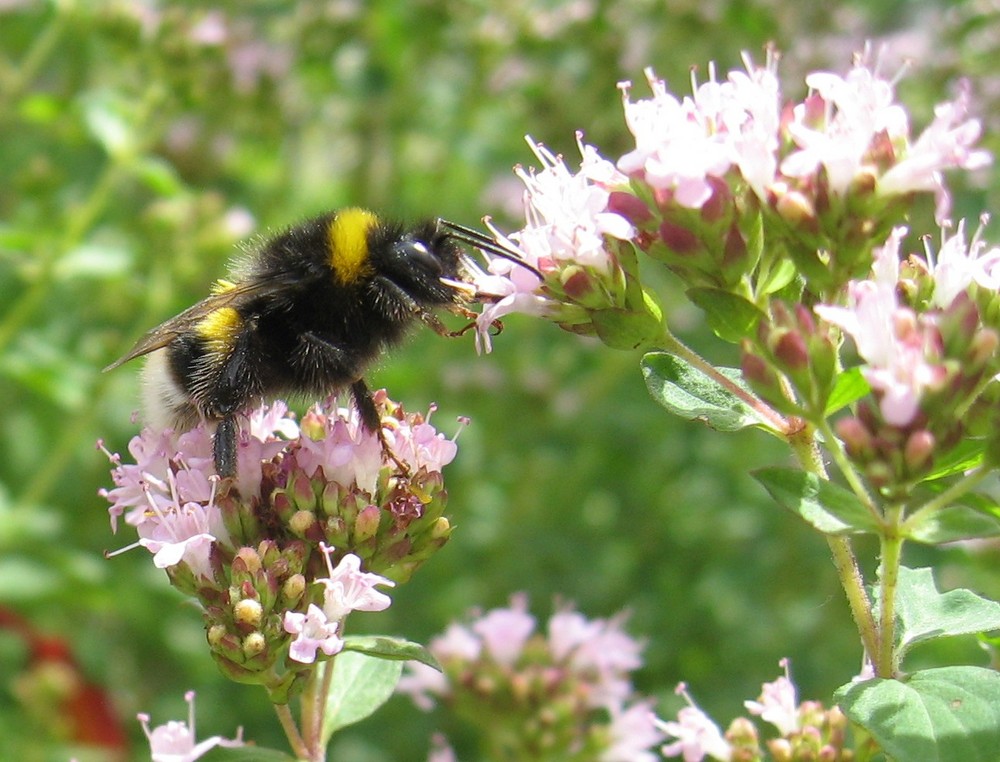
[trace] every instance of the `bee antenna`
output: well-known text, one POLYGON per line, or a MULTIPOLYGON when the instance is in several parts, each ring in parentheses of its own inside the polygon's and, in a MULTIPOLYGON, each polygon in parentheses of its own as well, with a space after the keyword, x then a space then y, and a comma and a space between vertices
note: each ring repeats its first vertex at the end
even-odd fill
POLYGON ((542 274, 535 266, 528 263, 514 252, 503 246, 492 238, 481 232, 444 219, 439 219, 438 223, 449 230, 448 236, 452 238, 482 251, 508 260, 530 271, 540 279, 544 279, 542 274))

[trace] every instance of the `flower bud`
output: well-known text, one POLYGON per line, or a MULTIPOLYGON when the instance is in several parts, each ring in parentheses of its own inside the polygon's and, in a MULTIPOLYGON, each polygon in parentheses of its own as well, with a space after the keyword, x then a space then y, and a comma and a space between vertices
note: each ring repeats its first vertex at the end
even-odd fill
POLYGON ((283 608, 293 609, 301 599, 305 591, 306 583, 304 575, 297 573, 287 578, 282 586, 283 608))
POLYGON ((349 532, 346 523, 342 517, 338 516, 332 516, 324 523, 324 532, 327 544, 340 548, 344 548, 349 546, 349 532))
POLYGON ((791 742, 785 738, 777 738, 767 741, 767 746, 772 756, 774 762, 793 762, 793 750, 791 742))
POLYGON ((296 469, 292 472, 286 491, 298 509, 312 510, 316 504, 316 497, 310 480, 303 471, 296 469))
POLYGON ((228 632, 225 626, 221 624, 212 624, 206 632, 208 644, 214 648, 220 646, 220 645, 228 632))
POLYGON ((635 226, 639 227, 653 219, 653 214, 645 203, 635 195, 619 191, 614 191, 609 194, 607 211, 621 215, 635 226))
POLYGON ((865 471, 866 476, 869 482, 877 489, 881 489, 893 483, 894 481, 894 474, 889 465, 881 461, 877 461, 869 464, 865 471))
POLYGON ((817 762, 837 762, 840 758, 838 749, 831 745, 828 744, 821 747, 816 757, 817 762))
POLYGON ((838 436, 844 444, 849 455, 856 460, 865 461, 874 456, 874 441, 867 427, 857 417, 849 417, 838 420, 834 427, 838 436))
POLYGON ((263 607, 258 601, 251 598, 247 598, 237 602, 233 607, 233 615, 236 623, 246 625, 255 628, 259 627, 263 617, 263 607))
POLYGON ((447 539, 453 531, 449 521, 445 516, 440 516, 434 523, 429 534, 430 538, 434 540, 447 539))
POLYGON ((353 538, 355 545, 362 543, 375 537, 379 528, 381 517, 381 512, 377 505, 369 505, 360 511, 355 522, 353 538))
POLYGON ((810 233, 816 233, 820 230, 815 208, 810 200, 803 194, 797 191, 789 191, 778 196, 776 201, 775 208, 780 217, 794 227, 801 228, 810 233))
POLYGON ((292 533, 301 538, 305 538, 309 536, 310 532, 317 523, 316 516, 312 511, 306 510, 297 510, 288 521, 288 527, 292 533))
POLYGON ((666 221, 660 224, 659 234, 662 241, 675 255, 689 255, 700 251, 700 244, 694 232, 684 227, 666 221))
POLYGON ((326 433, 325 418, 316 411, 311 409, 302 418, 300 422, 300 431, 302 435, 314 441, 322 441, 325 437, 326 433))
POLYGON ((708 198, 702 205, 699 211, 702 221, 710 224, 722 220, 732 207, 732 193, 724 180, 713 176, 707 176, 706 180, 711 188, 711 193, 708 198))
POLYGON ((756 727, 747 717, 737 717, 730 724, 725 734, 726 741, 734 745, 752 747, 756 749, 758 742, 758 735, 756 727))
POLYGON ((918 472, 928 467, 932 461, 935 449, 936 439, 933 434, 925 429, 914 431, 907 439, 904 450, 904 461, 908 470, 912 473, 918 472))
POLYGON ((798 331, 778 332, 778 338, 773 348, 775 358, 789 374, 798 374, 809 366, 809 353, 804 339, 798 331))
POLYGON ((242 645, 242 649, 243 653, 247 658, 251 658, 264 652, 267 648, 267 639, 259 632, 253 632, 244 638, 242 645))
POLYGON ((1000 341, 997 332, 989 328, 984 328, 977 331, 969 348, 969 364, 971 368, 978 369, 982 367, 990 361, 995 355, 1000 341))
POLYGON ((236 554, 233 563, 234 574, 243 571, 248 575, 252 576, 261 570, 262 564, 261 558, 255 549, 248 547, 241 547, 236 554))
MULTIPOLYGON (((875 167, 868 165, 860 166, 851 181, 848 193, 852 195, 869 195, 874 192, 877 186, 878 176, 875 167)), ((886 145, 887 149, 891 152, 891 146, 886 145)))
POLYGON ((284 522, 289 522, 291 517, 295 512, 296 508, 287 492, 283 490, 276 490, 272 496, 272 508, 277 516, 284 522))

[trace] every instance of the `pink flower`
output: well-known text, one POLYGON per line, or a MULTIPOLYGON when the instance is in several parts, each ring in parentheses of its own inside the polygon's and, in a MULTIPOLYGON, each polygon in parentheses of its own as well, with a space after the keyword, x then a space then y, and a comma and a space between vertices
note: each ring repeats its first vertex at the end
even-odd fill
POLYGON ((151 730, 149 726, 150 716, 142 712, 137 716, 150 745, 152 762, 193 762, 210 750, 218 746, 232 748, 243 746, 242 729, 238 729, 236 739, 226 739, 220 736, 213 736, 197 743, 195 741, 194 691, 189 691, 184 697, 189 706, 189 715, 187 723, 179 721, 170 721, 151 730))
POLYGON ((458 658, 467 661, 474 661, 480 657, 483 645, 483 641, 466 626, 453 621, 448 626, 443 634, 435 637, 430 643, 429 648, 438 659, 458 658))
POLYGON ((471 625, 472 631, 481 638, 486 649, 496 662, 510 668, 520 655, 525 643, 535 629, 535 619, 527 611, 527 598, 522 594, 517 594, 511 597, 511 604, 509 608, 500 608, 489 611, 471 625))
POLYGON ((990 291, 1000 290, 1000 248, 994 247, 987 250, 985 241, 981 237, 987 218, 985 214, 970 244, 965 243, 964 220, 959 221, 955 234, 946 238, 942 229, 942 244, 936 256, 931 251, 929 242, 925 239, 925 246, 927 265, 934 278, 933 305, 946 309, 959 294, 965 291, 974 283, 990 291))
POLYGON ((391 419, 391 426, 386 432, 394 453, 403 461, 407 463, 415 470, 425 469, 430 473, 439 472, 447 465, 453 461, 457 454, 457 444, 454 437, 448 438, 429 423, 436 406, 432 405, 428 413, 422 417, 400 421, 396 419, 391 419))
POLYGON ((978 120, 967 118, 971 91, 967 80, 960 82, 958 95, 953 102, 938 104, 935 108, 935 119, 913 144, 906 148, 899 161, 880 178, 878 185, 879 192, 885 194, 902 194, 912 191, 934 191, 937 199, 936 217, 940 224, 950 211, 950 201, 941 176, 942 170, 953 168, 973 170, 988 166, 992 160, 990 153, 982 149, 974 150, 972 146, 980 137, 981 127, 978 120))
POLYGON ((667 757, 682 756, 685 762, 699 762, 707 756, 725 762, 731 759, 732 749, 715 723, 695 705, 687 693, 685 684, 680 683, 675 691, 684 697, 689 705, 679 710, 676 721, 657 721, 657 727, 667 735, 676 739, 673 743, 666 744, 661 749, 662 754, 667 757))
POLYGON ((217 541, 229 542, 230 538, 215 502, 214 486, 218 478, 211 479, 211 491, 206 502, 186 501, 182 498, 178 483, 172 470, 167 472, 167 485, 142 485, 147 505, 145 512, 131 511, 126 518, 129 523, 134 523, 140 540, 109 555, 114 555, 136 547, 143 547, 154 554, 154 565, 158 568, 169 568, 184 562, 194 574, 209 579, 213 576, 210 560, 211 545, 217 541))
POLYGON ((489 328, 494 321, 511 312, 550 316, 573 308, 565 305, 557 292, 553 297, 545 293, 546 287, 560 292, 559 272, 571 264, 592 270, 597 279, 610 277, 617 264, 605 246, 605 236, 625 240, 635 237, 635 229, 623 216, 608 210, 611 184, 624 183, 628 180, 591 147, 583 144, 578 134, 578 145, 583 157, 580 171, 574 174, 567 168, 563 159, 529 138, 529 144, 543 167, 538 171, 518 168, 514 171, 526 186, 525 203, 526 226, 521 230, 505 238, 497 229, 492 231, 499 242, 542 273, 546 282, 541 284, 536 274, 505 259, 495 257, 489 264, 489 273, 476 280, 479 292, 496 295, 496 300, 485 307, 477 320, 477 347, 490 350, 489 328))
POLYGON ((708 114, 698 107, 709 100, 717 101, 705 92, 716 88, 715 78, 696 92, 695 99, 685 98, 682 102, 668 92, 664 81, 657 79, 650 68, 645 74, 654 97, 633 102, 629 100, 628 84, 622 85, 626 123, 635 138, 636 148, 618 159, 618 168, 627 175, 640 178, 654 189, 670 190, 679 206, 698 209, 711 197, 712 189, 707 177, 723 177, 732 165, 732 154, 727 143, 727 136, 715 129, 708 114))
POLYGON ((360 571, 361 560, 357 555, 350 553, 344 556, 334 569, 329 556, 334 552, 331 548, 320 542, 320 549, 324 554, 330 577, 317 579, 317 582, 325 586, 323 611, 332 622, 341 621, 350 611, 382 611, 391 605, 390 597, 375 589, 375 585, 394 586, 394 582, 380 575, 360 571))
POLYGON ((641 656, 642 644, 627 634, 621 627, 624 620, 621 616, 608 620, 587 620, 582 614, 572 611, 562 611, 553 615, 549 622, 549 648, 556 662, 567 662, 578 672, 588 675, 590 686, 588 702, 591 706, 610 705, 623 700, 630 694, 632 689, 628 674, 642 665, 641 656))
POLYGON ((883 416, 890 425, 907 426, 917 414, 923 391, 940 379, 941 369, 927 361, 935 352, 936 333, 931 325, 919 321, 912 310, 899 306, 896 294, 898 275, 900 242, 907 232, 904 227, 894 229, 885 246, 875 250, 873 265, 873 278, 865 281, 852 281, 849 286, 850 307, 819 305, 813 309, 821 318, 839 327, 853 337, 859 353, 868 364, 861 370, 867 381, 880 395, 879 405, 883 416))
POLYGON ((668 92, 664 82, 655 78, 651 70, 645 70, 653 98, 632 102, 628 99, 628 84, 622 85, 626 122, 636 141, 636 149, 621 157, 617 165, 624 174, 642 179, 653 188, 671 191, 677 204, 694 209, 701 208, 714 192, 709 177, 723 178, 734 165, 759 198, 766 199, 767 187, 774 181, 779 143, 780 89, 776 74, 777 57, 769 52, 765 67, 756 67, 748 56, 744 55, 745 71, 731 71, 723 83, 716 80, 714 65, 709 64, 709 80, 699 86, 692 75, 692 96, 679 100, 668 92))
POLYGON ((303 422, 304 430, 299 440, 300 447, 296 452, 297 463, 308 474, 313 474, 317 468, 322 468, 324 478, 346 487, 355 484, 370 494, 374 493, 378 477, 383 465, 383 450, 376 434, 368 431, 362 426, 356 410, 339 409, 335 414, 325 414, 317 407, 309 412, 303 422))
POLYGON ((445 738, 439 734, 435 734, 432 739, 432 748, 428 757, 428 762, 457 762, 457 758, 454 751, 445 738))
POLYGON ((237 452, 238 462, 236 478, 236 485, 241 495, 247 498, 258 495, 260 489, 263 463, 271 460, 286 449, 290 440, 295 440, 299 435, 298 425, 294 419, 290 417, 287 405, 282 401, 276 401, 268 405, 263 405, 250 411, 247 417, 247 423, 241 432, 237 452))
POLYGON ((289 658, 302 663, 309 664, 315 662, 317 650, 321 650, 329 657, 341 651, 344 644, 338 633, 340 620, 330 620, 324 610, 314 604, 310 604, 306 613, 286 611, 283 620, 283 627, 285 632, 296 635, 289 648, 289 658))
POLYGON ((626 708, 616 703, 608 708, 611 718, 609 746, 601 753, 600 762, 655 762, 659 757, 648 749, 663 740, 663 734, 657 725, 656 717, 648 702, 642 702, 626 708))
POLYGON ((433 708, 435 703, 432 696, 442 696, 447 694, 449 686, 447 679, 443 673, 436 669, 420 662, 410 661, 405 664, 403 673, 396 685, 396 692, 409 696, 416 706, 423 711, 429 711, 433 708))
POLYGON ((867 67, 863 55, 846 77, 826 72, 816 72, 807 76, 806 83, 815 93, 824 112, 817 124, 813 118, 817 106, 807 102, 797 105, 793 111, 793 119, 786 128, 799 148, 781 163, 781 173, 791 177, 801 177, 814 174, 821 165, 826 169, 831 191, 842 196, 861 168, 877 134, 884 131, 890 140, 905 139, 908 132, 908 118, 904 109, 893 102, 894 94, 892 84, 867 67))
POLYGON ((779 677, 774 682, 762 684, 762 694, 759 701, 745 701, 744 705, 750 713, 759 716, 776 727, 782 736, 786 736, 800 729, 796 689, 790 679, 788 659, 782 659, 779 663, 785 671, 784 675, 779 677))

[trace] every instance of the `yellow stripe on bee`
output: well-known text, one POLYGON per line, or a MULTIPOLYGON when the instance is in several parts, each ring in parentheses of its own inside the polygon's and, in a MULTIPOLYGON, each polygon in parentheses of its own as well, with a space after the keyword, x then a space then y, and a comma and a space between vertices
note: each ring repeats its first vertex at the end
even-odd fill
POLYGON ((218 279, 212 286, 210 290, 213 295, 221 294, 230 291, 236 287, 236 284, 232 281, 225 279, 218 279))
POLYGON ((372 212, 358 208, 348 208, 337 213, 330 223, 327 233, 329 263, 333 271, 335 279, 342 285, 349 285, 371 273, 372 268, 369 260, 368 237, 369 233, 379 222, 378 217, 372 212))
POLYGON ((236 309, 231 307, 222 307, 210 312, 196 324, 195 329, 198 336, 206 342, 209 352, 216 353, 224 353, 229 351, 235 343, 237 335, 242 326, 243 321, 236 309))

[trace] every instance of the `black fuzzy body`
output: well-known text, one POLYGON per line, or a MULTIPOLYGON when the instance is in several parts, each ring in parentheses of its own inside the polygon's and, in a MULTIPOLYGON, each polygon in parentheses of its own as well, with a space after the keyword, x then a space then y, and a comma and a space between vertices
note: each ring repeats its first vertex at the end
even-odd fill
POLYGON ((157 350, 164 355, 148 365, 148 382, 163 408, 159 421, 178 430, 189 428, 201 420, 216 422, 215 453, 217 471, 225 477, 235 473, 237 427, 236 416, 262 400, 289 395, 326 396, 350 388, 366 429, 379 430, 379 418, 362 376, 385 350, 400 342, 414 322, 433 309, 463 303, 468 295, 440 280, 465 281, 462 253, 454 241, 434 220, 409 228, 365 216, 359 209, 322 215, 281 233, 237 263, 229 279, 219 285, 216 293, 148 333, 119 363, 157 350), (357 246, 350 255, 336 250, 331 231, 340 224, 357 246))

